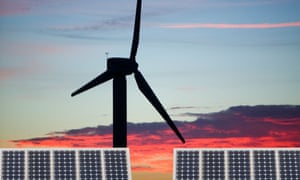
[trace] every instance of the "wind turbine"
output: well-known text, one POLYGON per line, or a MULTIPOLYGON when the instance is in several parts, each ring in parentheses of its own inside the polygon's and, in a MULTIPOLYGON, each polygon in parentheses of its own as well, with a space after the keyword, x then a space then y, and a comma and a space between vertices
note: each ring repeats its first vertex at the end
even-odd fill
POLYGON ((71 94, 72 97, 82 92, 94 87, 107 81, 113 78, 113 147, 127 147, 127 119, 126 88, 126 75, 134 74, 135 79, 139 89, 164 119, 170 127, 180 139, 184 144, 185 141, 174 123, 148 84, 142 74, 138 69, 138 65, 136 61, 136 57, 139 41, 140 23, 142 0, 137 0, 135 20, 133 37, 131 51, 129 58, 116 57, 108 58, 107 61, 107 70, 94 79, 83 86, 71 94))

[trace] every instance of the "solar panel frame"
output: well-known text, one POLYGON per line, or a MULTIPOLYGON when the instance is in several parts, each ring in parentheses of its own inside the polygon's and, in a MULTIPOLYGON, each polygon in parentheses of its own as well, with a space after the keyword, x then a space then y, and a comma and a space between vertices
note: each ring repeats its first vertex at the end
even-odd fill
MULTIPOLYGON (((50 161, 46 162, 50 164, 50 178, 42 178, 42 179, 48 179, 52 180, 56 179, 55 176, 55 152, 59 152, 61 151, 70 153, 71 152, 75 154, 72 158, 71 156, 72 162, 74 159, 75 169, 75 179, 88 179, 86 178, 80 178, 80 169, 82 165, 80 161, 80 152, 87 151, 100 152, 97 154, 101 157, 97 159, 100 160, 101 164, 101 168, 102 178, 100 178, 104 180, 109 179, 106 177, 105 170, 105 163, 104 152, 107 151, 121 151, 124 153, 124 157, 125 159, 127 176, 126 180, 131 180, 132 178, 131 172, 130 155, 129 148, 0 148, 0 179, 6 179, 2 177, 4 176, 3 171, 4 166, 3 164, 4 158, 3 156, 4 152, 12 152, 19 151, 24 153, 24 178, 21 178, 26 180, 31 179, 33 179, 29 177, 30 173, 29 171, 30 165, 30 153, 35 152, 49 152, 49 160, 50 161)), ((93 179, 101 179, 99 178, 90 178, 93 179)), ((36 179, 41 179, 40 177, 36 179)))
MULTIPOLYGON (((207 179, 204 177, 203 170, 203 152, 212 151, 223 151, 224 153, 224 159, 225 163, 224 165, 225 171, 225 175, 224 179, 226 180, 233 179, 246 179, 253 180, 260 179, 269 180, 268 177, 262 178, 256 178, 255 169, 255 151, 273 151, 274 153, 274 162, 273 162, 275 166, 273 170, 275 171, 274 177, 273 178, 277 180, 286 180, 289 178, 283 178, 281 167, 283 163, 283 162, 280 161, 280 155, 283 151, 287 151, 289 152, 293 151, 296 152, 295 158, 297 162, 295 162, 292 165, 296 164, 299 169, 293 171, 294 172, 299 172, 298 174, 293 176, 300 179, 300 152, 300 148, 176 148, 175 147, 173 157, 174 155, 173 162, 173 180, 180 180, 176 177, 178 176, 177 172, 178 160, 178 152, 185 151, 198 151, 200 156, 199 157, 200 170, 199 173, 199 179, 207 179), (238 151, 248 152, 248 154, 246 158, 247 163, 249 163, 247 169, 247 177, 243 178, 236 178, 238 177, 232 178, 230 172, 230 168, 232 168, 232 164, 228 163, 230 162, 230 152, 240 152, 238 151)), ((289 170, 288 172, 293 170, 289 170)), ((289 177, 291 176, 286 175, 289 177)))

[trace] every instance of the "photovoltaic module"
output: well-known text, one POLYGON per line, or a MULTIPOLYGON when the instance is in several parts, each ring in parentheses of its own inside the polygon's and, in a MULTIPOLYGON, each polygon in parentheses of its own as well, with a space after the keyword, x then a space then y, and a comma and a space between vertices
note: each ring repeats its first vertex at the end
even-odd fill
POLYGON ((187 148, 185 149, 174 149, 173 179, 178 180, 241 180, 300 180, 300 148, 239 148, 235 149, 229 148, 215 148, 211 149, 205 148, 187 148))
POLYGON ((12 180, 23 179, 27 180, 36 179, 50 180, 63 179, 98 180, 131 180, 131 169, 129 152, 129 148, 74 148, 56 149, 52 148, 46 149, 16 149, 13 148, 9 149, 0 149, 0 158, 1 162, 0 167, 0 179, 7 180, 5 179, 12 180))

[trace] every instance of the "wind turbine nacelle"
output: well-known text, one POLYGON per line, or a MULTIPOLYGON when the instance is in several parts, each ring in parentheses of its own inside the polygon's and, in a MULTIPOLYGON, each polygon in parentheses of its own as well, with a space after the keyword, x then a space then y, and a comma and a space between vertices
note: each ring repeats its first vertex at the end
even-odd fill
POLYGON ((124 58, 114 57, 112 58, 108 58, 107 61, 107 70, 111 71, 116 74, 123 74, 127 75, 132 73, 136 71, 138 66, 138 64, 134 61, 128 58, 124 58))

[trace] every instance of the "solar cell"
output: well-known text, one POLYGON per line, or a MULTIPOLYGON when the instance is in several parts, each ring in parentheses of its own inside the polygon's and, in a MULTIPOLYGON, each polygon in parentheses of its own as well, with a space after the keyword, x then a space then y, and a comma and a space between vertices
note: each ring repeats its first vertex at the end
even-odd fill
POLYGON ((75 155, 75 151, 63 150, 57 150, 59 151, 54 151, 54 173, 55 179, 76 179, 76 174, 75 155))
POLYGON ((4 151, 2 157, 2 179, 24 179, 25 177, 25 155, 23 151, 4 151))
POLYGON ((177 171, 176 175, 176 179, 180 180, 184 180, 188 179, 193 180, 198 180, 199 178, 199 153, 200 152, 191 150, 192 151, 179 151, 177 157, 177 167, 176 171, 177 171))
POLYGON ((102 178, 102 174, 101 155, 101 151, 97 150, 83 150, 79 152, 80 170, 80 179, 83 180, 87 180, 94 179, 101 180, 102 178))
POLYGON ((106 150, 104 151, 105 165, 106 166, 105 171, 107 180, 117 180, 115 179, 122 180, 128 180, 128 169, 127 164, 126 151, 124 150, 106 150))
POLYGON ((224 152, 222 151, 203 151, 203 156, 202 161, 203 159, 203 165, 202 170, 203 168, 203 173, 202 177, 205 179, 223 180, 225 177, 225 170, 224 165, 225 167, 224 156, 224 152))
POLYGON ((249 151, 236 150, 236 151, 233 150, 228 152, 228 156, 229 175, 229 179, 237 179, 250 180, 250 155, 249 151))
POLYGON ((44 151, 29 151, 28 160, 28 173, 29 179, 44 179, 46 180, 51 178, 50 169, 50 152, 48 151, 42 150, 44 151))
POLYGON ((266 179, 267 180, 276 179, 275 164, 275 152, 272 150, 257 150, 255 151, 254 152, 254 167, 255 179, 260 180, 266 179))
POLYGON ((284 150, 283 151, 279 151, 280 172, 280 178, 283 180, 300 179, 300 151, 295 151, 297 150, 292 151, 284 150))

